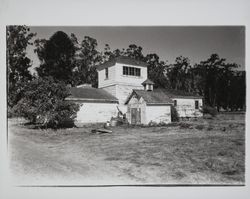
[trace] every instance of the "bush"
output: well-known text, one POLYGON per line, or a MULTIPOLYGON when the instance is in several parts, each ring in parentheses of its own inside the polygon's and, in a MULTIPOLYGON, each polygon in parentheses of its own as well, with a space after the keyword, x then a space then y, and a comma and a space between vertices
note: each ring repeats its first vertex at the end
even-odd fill
POLYGON ((65 100, 69 93, 64 83, 54 81, 50 76, 45 78, 39 78, 32 81, 25 87, 24 96, 17 104, 17 105, 13 107, 16 114, 19 116, 23 117, 28 120, 32 123, 36 124, 40 124, 44 127, 56 128, 61 127, 68 127, 73 125, 75 117, 76 117, 76 113, 79 109, 79 105, 65 100))
POLYGON ((12 107, 8 106, 7 109, 7 118, 11 118, 15 117, 15 113, 12 107))
POLYGON ((209 106, 204 106, 202 110, 203 114, 209 114, 214 117, 217 115, 217 111, 216 108, 209 106))
POLYGON ((179 127, 183 129, 191 129, 192 128, 192 124, 186 123, 180 123, 179 127))
POLYGON ((197 125, 195 128, 198 130, 202 130, 206 127, 203 125, 197 125))
POLYGON ((171 121, 174 122, 178 122, 179 120, 179 115, 175 107, 173 106, 171 106, 171 121))
POLYGON ((148 126, 153 127, 157 126, 158 124, 156 122, 152 121, 151 120, 148 124, 148 126))

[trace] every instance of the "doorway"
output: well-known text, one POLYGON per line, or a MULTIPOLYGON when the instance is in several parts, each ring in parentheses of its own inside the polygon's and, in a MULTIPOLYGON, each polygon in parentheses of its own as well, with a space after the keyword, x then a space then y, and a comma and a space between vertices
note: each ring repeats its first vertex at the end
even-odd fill
POLYGON ((131 108, 131 124, 141 124, 141 109, 139 108, 131 108))

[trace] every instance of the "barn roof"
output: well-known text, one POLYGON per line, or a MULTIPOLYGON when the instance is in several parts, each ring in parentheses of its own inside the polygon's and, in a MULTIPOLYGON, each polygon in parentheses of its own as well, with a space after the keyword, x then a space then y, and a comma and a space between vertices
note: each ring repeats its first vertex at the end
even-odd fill
POLYGON ((116 64, 116 63, 120 63, 125 64, 137 66, 147 67, 147 63, 136 59, 125 56, 118 56, 120 57, 116 57, 109 60, 105 62, 104 63, 97 66, 96 67, 97 70, 101 70, 105 68, 110 67, 116 64))
POLYGON ((198 95, 198 94, 190 92, 186 92, 181 90, 165 89, 155 89, 155 91, 161 91, 163 92, 171 98, 180 98, 195 99, 202 99, 203 97, 198 95))
POLYGON ((129 97, 126 101, 125 104, 127 104, 129 102, 133 95, 136 95, 138 97, 142 97, 144 99, 146 103, 150 105, 153 104, 165 105, 169 104, 173 104, 173 102, 170 97, 163 92, 159 90, 160 91, 153 91, 137 90, 133 90, 132 94, 129 97))
POLYGON ((193 93, 190 93, 178 90, 159 89, 156 89, 152 91, 138 90, 133 90, 133 91, 129 97, 127 99, 125 103, 126 104, 128 103, 134 94, 138 96, 136 97, 142 97, 148 105, 149 104, 173 104, 173 98, 193 99, 202 99, 203 97, 193 93))
POLYGON ((71 87, 69 88, 70 94, 70 96, 65 99, 67 100, 78 101, 97 102, 117 103, 118 103, 118 99, 104 90, 91 87, 71 87))

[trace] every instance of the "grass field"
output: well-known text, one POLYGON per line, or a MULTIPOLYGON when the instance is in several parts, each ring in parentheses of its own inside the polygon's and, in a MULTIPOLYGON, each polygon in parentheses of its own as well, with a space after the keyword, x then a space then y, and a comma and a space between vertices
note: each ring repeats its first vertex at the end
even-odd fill
POLYGON ((47 130, 33 129, 29 126, 22 125, 17 120, 13 119, 9 120, 9 145, 10 167, 12 171, 15 184, 33 184, 37 185, 50 184, 56 184, 65 185, 69 184, 78 185, 139 184, 244 184, 245 162, 245 118, 243 114, 223 114, 214 119, 201 119, 194 121, 187 121, 162 127, 116 127, 112 128, 113 133, 109 134, 94 134, 90 132, 94 127, 77 128, 57 130, 47 130))

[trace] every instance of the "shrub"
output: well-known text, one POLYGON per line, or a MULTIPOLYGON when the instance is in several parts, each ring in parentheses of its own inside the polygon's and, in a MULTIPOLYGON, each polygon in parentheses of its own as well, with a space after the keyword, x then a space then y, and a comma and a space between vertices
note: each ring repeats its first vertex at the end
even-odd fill
POLYGON ((12 107, 8 106, 7 109, 7 118, 10 118, 15 117, 15 112, 12 107))
POLYGON ((178 122, 179 120, 179 115, 175 107, 173 106, 171 106, 171 121, 174 122, 178 122))
POLYGON ((62 127, 68 127, 73 125, 74 120, 76 116, 76 113, 79 109, 79 105, 65 100, 69 93, 64 83, 54 81, 50 76, 45 78, 39 78, 32 81, 25 87, 24 96, 17 104, 14 108, 17 115, 29 120, 32 123, 40 124, 45 127, 55 128, 62 127))
POLYGON ((195 128, 198 130, 202 130, 206 127, 203 125, 197 125, 195 128))
POLYGON ((152 121, 151 120, 148 124, 148 126, 154 127, 158 125, 156 122, 152 121))
POLYGON ((179 127, 183 129, 188 129, 192 128, 192 124, 186 123, 180 123, 180 126, 179 127))
POLYGON ((203 114, 209 114, 214 117, 217 115, 217 111, 216 108, 209 106, 204 106, 202 110, 203 114))

